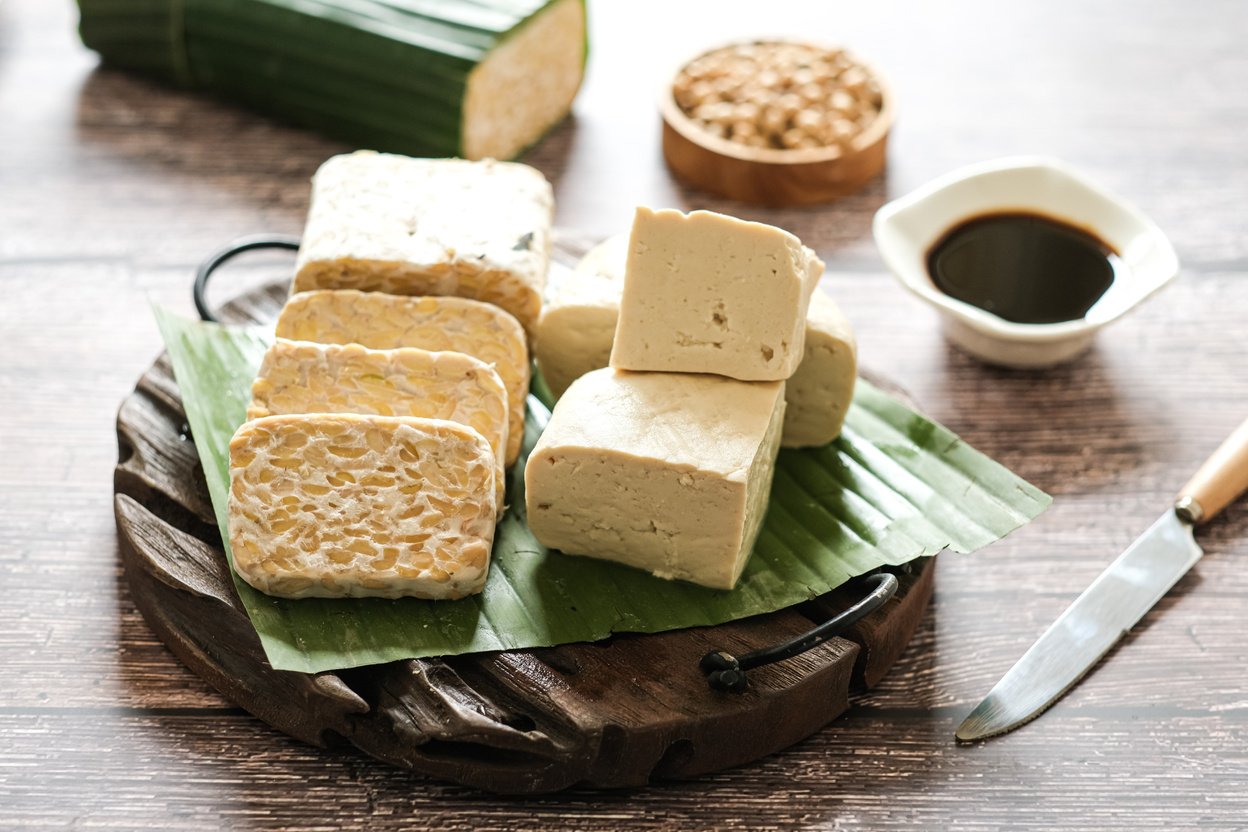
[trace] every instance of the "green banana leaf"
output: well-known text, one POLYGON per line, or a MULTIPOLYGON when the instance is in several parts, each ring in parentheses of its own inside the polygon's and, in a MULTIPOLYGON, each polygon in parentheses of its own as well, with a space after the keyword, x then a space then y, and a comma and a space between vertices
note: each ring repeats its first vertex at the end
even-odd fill
MULTIPOLYGON (((663 580, 625 566, 548 551, 527 530, 524 508, 522 467, 544 424, 544 409, 531 398, 523 454, 509 481, 509 508, 498 527, 488 582, 482 594, 461 601, 282 599, 266 596, 236 578, 234 582, 274 668, 311 673, 409 658, 522 648, 601 639, 616 632, 651 632, 713 624, 778 610, 825 593, 856 576, 885 565, 898 565, 948 548, 969 553, 996 540, 1038 515, 1051 501, 1047 495, 870 384, 860 380, 842 437, 824 448, 781 451, 767 515, 753 555, 736 589, 723 591, 663 580)), ((228 327, 188 320, 157 308, 156 317, 171 358, 229 558, 226 512, 229 439, 244 419, 252 380, 272 334, 257 328, 228 327)))
POLYGON ((106 64, 184 88, 203 90, 296 125, 312 128, 353 146, 424 156, 463 156, 461 120, 469 75, 490 52, 504 44, 550 6, 550 0, 476 0, 472 2, 365 0, 78 0, 80 37, 106 64))

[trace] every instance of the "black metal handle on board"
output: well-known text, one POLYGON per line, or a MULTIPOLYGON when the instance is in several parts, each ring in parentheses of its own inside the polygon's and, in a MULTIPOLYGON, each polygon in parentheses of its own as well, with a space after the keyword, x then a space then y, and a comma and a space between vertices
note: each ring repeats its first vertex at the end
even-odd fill
POLYGON ((890 572, 876 572, 859 580, 872 587, 863 598, 842 612, 811 630, 789 641, 752 651, 738 658, 727 651, 711 651, 701 659, 699 667, 705 673, 712 688, 735 693, 743 693, 747 686, 746 670, 791 658, 809 650, 844 632, 850 626, 879 608, 895 594, 899 586, 898 578, 890 572))
POLYGON ((269 249, 298 250, 301 240, 297 237, 282 235, 257 235, 238 239, 207 257, 197 268, 192 291, 195 306, 201 319, 210 322, 218 322, 217 316, 208 308, 206 297, 207 284, 214 272, 224 264, 238 255, 252 250, 269 249))

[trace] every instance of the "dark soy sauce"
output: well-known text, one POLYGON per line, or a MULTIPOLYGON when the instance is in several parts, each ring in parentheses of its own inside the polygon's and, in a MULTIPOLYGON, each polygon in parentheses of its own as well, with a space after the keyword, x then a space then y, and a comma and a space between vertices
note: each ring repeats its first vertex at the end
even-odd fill
POLYGON ((990 312, 1006 320, 1019 323, 1054 323, 1080 319, 1104 295, 1125 266, 1113 247, 1081 228, 1042 215, 1020 212, 1005 212, 977 216, 954 227, 934 244, 927 254, 927 268, 936 287, 947 295, 990 312))

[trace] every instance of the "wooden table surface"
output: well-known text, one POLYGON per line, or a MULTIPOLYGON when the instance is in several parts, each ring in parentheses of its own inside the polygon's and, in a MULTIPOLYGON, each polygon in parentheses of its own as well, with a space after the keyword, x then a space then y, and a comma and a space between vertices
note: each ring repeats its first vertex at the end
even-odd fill
MULTIPOLYGON (((1201 460, 1248 412, 1248 14, 1233 0, 885 3, 593 2, 594 54, 574 116, 527 157, 555 182, 560 227, 593 238, 624 228, 635 204, 725 209, 793 229, 828 261, 830 289, 857 326, 863 362, 903 383, 932 415, 1057 498, 1046 515, 1008 539, 975 555, 940 558, 935 602, 910 650, 882 685, 819 735, 762 763, 698 781, 638 790, 505 800, 416 778, 365 759, 303 747, 233 706, 173 659, 138 616, 119 565, 111 501, 115 407, 161 348, 148 302, 189 310, 190 269, 206 251, 244 232, 300 232, 312 170, 342 146, 223 105, 102 69, 76 39, 74 9, 63 0, 0 1, 0 747, 0 829, 17 829, 891 829, 1248 829, 1248 504, 1235 505, 1200 534, 1207 556, 1098 670, 1039 722, 985 745, 956 747, 953 727, 1043 629, 1158 512, 1201 460), (882 202, 960 164, 1022 152, 1058 155, 1138 204, 1170 234, 1184 264, 1178 283, 1100 336, 1090 355, 1048 373, 989 370, 946 346, 930 311, 903 293, 883 269, 868 228, 882 202), (901 99, 888 174, 859 195, 823 208, 771 212, 739 208, 675 187, 660 161, 654 97, 665 68, 701 47, 737 35, 796 34, 851 44, 890 75, 901 99)), ((277 258, 234 271, 233 286, 281 274, 289 262, 277 258)))

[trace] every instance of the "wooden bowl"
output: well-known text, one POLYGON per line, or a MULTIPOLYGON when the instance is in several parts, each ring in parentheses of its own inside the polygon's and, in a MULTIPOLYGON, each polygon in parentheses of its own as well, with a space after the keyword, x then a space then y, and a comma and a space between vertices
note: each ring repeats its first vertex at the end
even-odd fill
POLYGON ((662 148, 666 162, 674 175, 685 183, 714 194, 747 203, 776 207, 824 202, 854 193, 885 168, 887 139, 895 116, 895 97, 881 74, 873 67, 855 58, 855 62, 873 76, 881 90, 880 114, 845 148, 838 146, 790 150, 752 147, 712 134, 684 113, 674 98, 670 82, 661 96, 660 107, 663 118, 662 148))

